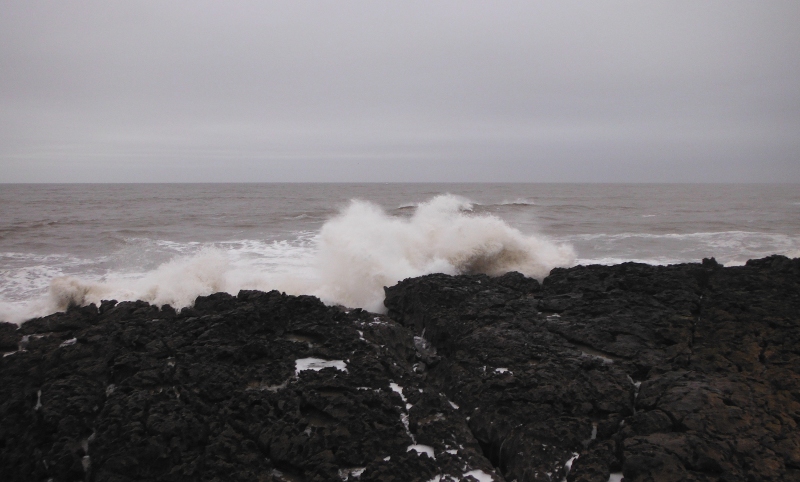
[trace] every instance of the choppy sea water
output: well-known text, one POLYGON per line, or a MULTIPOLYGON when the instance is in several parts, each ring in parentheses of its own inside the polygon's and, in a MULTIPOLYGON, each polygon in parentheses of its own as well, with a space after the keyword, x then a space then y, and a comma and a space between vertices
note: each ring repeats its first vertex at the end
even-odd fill
POLYGON ((693 262, 712 256, 727 266, 772 254, 800 257, 800 185, 502 184, 224 184, 22 185, 0 184, 0 320, 16 322, 62 309, 69 303, 98 302, 102 299, 143 299, 156 304, 190 305, 196 296, 224 290, 235 294, 240 289, 276 289, 294 294, 313 294, 329 302, 381 311, 383 288, 405 278, 433 272, 483 272, 495 275, 513 269, 541 279, 554 267, 581 264, 609 264, 632 261, 654 264, 693 262))

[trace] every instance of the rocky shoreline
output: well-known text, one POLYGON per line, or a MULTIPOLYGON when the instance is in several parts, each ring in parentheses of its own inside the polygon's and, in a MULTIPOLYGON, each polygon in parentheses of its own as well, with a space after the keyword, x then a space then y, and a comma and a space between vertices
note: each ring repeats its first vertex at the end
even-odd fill
POLYGON ((771 256, 740 267, 722 267, 714 261, 659 267, 632 263, 555 269, 542 283, 513 272, 500 277, 431 275, 406 280, 386 290, 387 315, 327 306, 314 297, 247 291, 198 298, 193 308, 179 311, 142 302, 112 302, 75 308, 17 325, 0 326, 0 472, 4 481, 318 481, 612 481, 743 481, 800 480, 800 259, 771 256))

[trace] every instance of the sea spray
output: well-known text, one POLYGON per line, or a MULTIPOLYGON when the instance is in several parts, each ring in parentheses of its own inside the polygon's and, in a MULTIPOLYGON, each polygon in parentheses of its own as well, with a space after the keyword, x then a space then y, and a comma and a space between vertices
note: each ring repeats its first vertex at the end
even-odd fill
POLYGON ((176 307, 190 306, 197 296, 228 290, 232 285, 229 280, 231 272, 227 254, 222 249, 206 248, 193 255, 175 258, 137 279, 118 278, 103 282, 86 281, 75 277, 59 277, 52 280, 48 294, 51 308, 62 311, 72 305, 98 304, 102 299, 133 300, 142 300, 157 305, 169 304, 176 307))
POLYGON ((383 287, 393 285, 403 279, 436 272, 452 274, 471 273, 501 274, 513 270, 541 279, 554 267, 574 265, 575 254, 571 246, 552 242, 540 236, 523 234, 496 216, 472 214, 472 204, 466 199, 451 195, 440 195, 418 205, 410 217, 391 216, 377 205, 366 201, 353 200, 337 215, 326 222, 310 243, 307 235, 297 247, 278 241, 270 245, 268 261, 254 257, 254 253, 244 257, 226 247, 230 243, 217 243, 190 255, 178 256, 148 272, 135 274, 109 273, 102 279, 88 279, 72 276, 61 276, 51 280, 48 293, 44 298, 0 306, 0 319, 16 322, 66 309, 71 305, 99 304, 102 299, 143 300, 156 305, 169 304, 177 308, 191 306, 197 296, 223 291, 235 294, 241 289, 278 290, 293 294, 313 294, 330 304, 359 307, 378 312, 383 312, 383 287))
POLYGON ((525 235, 493 215, 474 215, 470 213, 472 206, 468 200, 454 195, 440 195, 424 203, 420 203, 412 216, 406 219, 387 215, 379 206, 368 202, 355 200, 337 216, 327 222, 320 232, 317 267, 322 284, 316 294, 326 302, 363 307, 372 311, 383 311, 383 286, 390 286, 403 279, 435 272, 451 274, 478 273, 496 275, 515 270, 532 277, 543 278, 554 267, 574 264, 575 254, 570 246, 556 244, 538 236, 525 235))

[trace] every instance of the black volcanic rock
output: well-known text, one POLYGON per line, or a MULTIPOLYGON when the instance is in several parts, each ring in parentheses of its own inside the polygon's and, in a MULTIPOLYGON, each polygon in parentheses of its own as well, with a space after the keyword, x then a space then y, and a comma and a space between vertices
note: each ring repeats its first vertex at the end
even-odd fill
POLYGON ((104 303, 101 315, 94 307, 74 309, 24 324, 18 333, 28 336, 27 350, 4 357, 0 363, 0 467, 4 480, 81 480, 104 481, 164 480, 210 480, 323 481, 353 478, 360 473, 360 480, 429 480, 442 473, 462 474, 471 470, 494 471, 459 413, 440 392, 434 392, 412 368, 416 361, 412 333, 386 317, 359 310, 348 312, 326 306, 313 297, 242 291, 237 298, 223 293, 199 298, 193 308, 177 313, 140 302, 104 303), (296 361, 311 358, 340 363, 319 369, 296 372, 296 361), (408 448, 414 444, 431 446, 435 460, 408 448))
POLYGON ((555 270, 541 283, 512 272, 500 277, 431 275, 407 280, 385 290, 389 316, 325 306, 317 298, 250 291, 199 297, 193 307, 179 311, 142 302, 104 302, 29 321, 20 327, 0 323, 0 438, 0 480, 107 481, 161 480, 364 481, 468 481, 490 476, 496 481, 607 481, 612 473, 623 473, 626 481, 707 481, 800 480, 800 260, 774 256, 727 269, 714 262, 657 267, 632 263, 555 270))
POLYGON ((515 290, 484 276, 428 276, 404 281, 385 291, 389 316, 430 339, 443 361, 427 372, 428 380, 471 414, 469 426, 493 464, 511 481, 608 481, 610 473, 623 472, 626 481, 739 480, 800 480, 800 291, 800 260, 776 256, 750 262, 744 267, 723 268, 715 262, 659 267, 631 263, 553 270, 539 290, 515 290))

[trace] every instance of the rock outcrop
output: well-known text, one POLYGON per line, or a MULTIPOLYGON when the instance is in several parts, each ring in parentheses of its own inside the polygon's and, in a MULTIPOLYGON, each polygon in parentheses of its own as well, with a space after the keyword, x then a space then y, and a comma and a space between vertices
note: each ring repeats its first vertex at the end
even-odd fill
POLYGON ((198 298, 193 308, 179 311, 142 302, 105 302, 100 306, 78 307, 16 326, 0 324, 0 436, 0 479, 12 481, 254 480, 271 481, 609 481, 707 481, 800 480, 800 260, 775 256, 724 269, 714 261, 661 267, 630 263, 554 270, 542 283, 513 272, 500 277, 431 275, 406 280, 386 290, 386 315, 326 306, 313 297, 247 291, 198 298))

